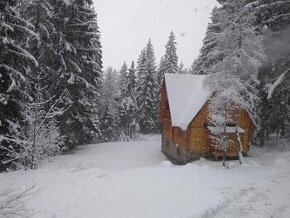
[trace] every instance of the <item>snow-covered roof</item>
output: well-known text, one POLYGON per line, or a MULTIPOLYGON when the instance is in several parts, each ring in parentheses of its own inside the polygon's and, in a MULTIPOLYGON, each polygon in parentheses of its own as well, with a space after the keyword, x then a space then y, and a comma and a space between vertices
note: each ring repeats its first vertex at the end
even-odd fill
POLYGON ((165 82, 169 104, 171 116, 172 126, 176 126, 182 128, 180 129, 186 130, 188 126, 210 97, 212 93, 204 87, 203 81, 207 76, 203 75, 177 74, 165 74, 165 82))

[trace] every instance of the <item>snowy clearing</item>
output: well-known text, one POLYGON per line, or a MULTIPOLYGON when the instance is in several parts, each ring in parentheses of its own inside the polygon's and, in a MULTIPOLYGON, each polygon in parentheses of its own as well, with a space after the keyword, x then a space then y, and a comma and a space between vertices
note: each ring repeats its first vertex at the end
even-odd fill
POLYGON ((0 174, 0 187, 4 188, 13 184, 14 187, 24 189, 36 185, 37 193, 26 198, 26 208, 33 210, 35 218, 66 218, 125 217, 140 218, 144 217, 171 218, 240 217, 247 217, 260 218, 275 217, 284 218, 289 217, 290 209, 290 152, 270 151, 263 149, 253 148, 249 157, 245 159, 246 164, 240 166, 237 161, 229 161, 229 169, 224 169, 219 161, 201 160, 182 166, 176 166, 171 164, 160 151, 160 136, 155 136, 143 141, 107 143, 83 146, 78 149, 75 154, 52 158, 35 171, 22 171, 0 174))

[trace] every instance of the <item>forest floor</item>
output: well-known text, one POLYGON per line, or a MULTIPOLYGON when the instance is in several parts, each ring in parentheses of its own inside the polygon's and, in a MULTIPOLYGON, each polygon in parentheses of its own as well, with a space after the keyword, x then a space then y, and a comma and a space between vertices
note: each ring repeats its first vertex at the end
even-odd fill
POLYGON ((229 169, 224 169, 220 161, 201 160, 182 166, 172 165, 160 151, 160 135, 151 137, 142 137, 142 141, 107 143, 80 146, 74 154, 51 158, 40 166, 38 170, 20 171, 0 174, 0 189, 10 186, 21 189, 34 185, 36 193, 25 198, 25 206, 33 211, 35 218, 138 218, 204 218, 209 217, 230 218, 234 217, 253 218, 288 218, 290 213, 290 152, 283 152, 278 149, 274 150, 253 147, 245 161, 245 164, 241 165, 236 161, 228 161, 229 169))

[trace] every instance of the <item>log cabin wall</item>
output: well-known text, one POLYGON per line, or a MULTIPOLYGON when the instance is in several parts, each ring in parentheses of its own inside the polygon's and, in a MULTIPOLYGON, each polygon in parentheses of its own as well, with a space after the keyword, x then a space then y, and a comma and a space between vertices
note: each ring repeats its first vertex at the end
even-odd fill
POLYGON ((168 156, 172 161, 178 164, 183 164, 187 163, 186 152, 187 154, 186 148, 185 139, 187 139, 187 134, 182 132, 181 128, 172 127, 171 122, 170 120, 164 120, 163 123, 162 145, 162 152, 168 156))
POLYGON ((255 125, 248 113, 244 110, 239 110, 235 112, 235 120, 239 127, 241 127, 245 132, 240 134, 241 139, 243 148, 243 153, 245 153, 249 152, 249 146, 251 137, 255 128, 255 125))
POLYGON ((189 137, 188 152, 191 153, 207 153, 209 150, 210 140, 209 136, 209 132, 205 125, 207 123, 208 119, 208 103, 206 103, 202 108, 197 115, 190 124, 189 127, 189 137))
POLYGON ((188 142, 187 131, 183 131, 181 128, 177 127, 172 127, 172 141, 176 144, 177 144, 183 148, 184 149, 188 148, 187 147, 188 142))

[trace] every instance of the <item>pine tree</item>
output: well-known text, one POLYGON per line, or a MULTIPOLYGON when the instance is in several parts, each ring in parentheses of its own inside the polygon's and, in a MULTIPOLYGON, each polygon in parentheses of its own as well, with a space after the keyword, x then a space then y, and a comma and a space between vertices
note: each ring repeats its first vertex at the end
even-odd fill
POLYGON ((111 67, 109 67, 105 70, 104 74, 104 78, 102 83, 102 87, 100 91, 101 98, 100 101, 100 106, 101 104, 100 111, 101 116, 102 118, 109 106, 110 106, 111 109, 116 109, 117 107, 117 102, 119 98, 119 93, 120 91, 118 85, 118 72, 111 67))
POLYGON ((135 133, 137 129, 136 114, 137 110, 136 93, 136 78, 135 71, 134 62, 132 62, 127 79, 126 77, 127 82, 126 86, 124 88, 123 97, 121 94, 121 97, 119 105, 119 113, 120 123, 119 125, 121 130, 121 134, 123 138, 128 139, 132 139, 132 138, 135 133))
POLYGON ((123 98, 122 98, 119 104, 119 126, 120 134, 119 132, 120 138, 121 140, 125 140, 127 141, 132 138, 135 133, 137 129, 136 118, 136 102, 134 98, 130 97, 125 97, 123 98))
POLYGON ((136 97, 137 93, 136 89, 137 87, 136 74, 135 65, 133 61, 132 60, 131 66, 129 70, 128 79, 127 91, 127 95, 131 100, 131 102, 128 113, 129 115, 129 131, 128 129, 129 137, 132 139, 133 136, 135 135, 138 128, 137 119, 137 102, 136 97))
POLYGON ((114 111, 116 110, 112 109, 111 105, 107 105, 104 116, 103 116, 101 124, 102 136, 102 137, 105 142, 110 141, 114 141, 116 138, 117 132, 116 127, 117 129, 117 119, 116 115, 114 111))
POLYGON ((100 43, 99 39, 100 37, 95 13, 92 7, 93 2, 90 0, 81 0, 77 1, 53 1, 54 13, 55 11, 54 23, 56 30, 55 40, 59 42, 57 53, 59 56, 59 76, 54 87, 55 94, 59 95, 65 91, 66 94, 62 101, 62 106, 69 109, 59 117, 60 127, 62 134, 65 138, 67 148, 72 148, 77 145, 88 143, 100 136, 99 122, 98 101, 102 63, 101 58, 102 56, 100 43))
POLYGON ((125 96, 125 94, 127 86, 128 69, 127 64, 124 62, 120 70, 119 75, 119 80, 120 92, 121 98, 125 96))
POLYGON ((180 62, 179 69, 178 73, 181 74, 189 74, 190 73, 190 69, 184 68, 184 66, 183 62, 180 62))
POLYGON ((140 129, 142 133, 151 133, 156 131, 156 119, 157 121, 156 106, 157 102, 156 101, 157 90, 156 81, 156 67, 153 47, 150 40, 149 41, 145 49, 141 53, 138 60, 138 84, 137 93, 138 117, 140 129))
POLYGON ((160 99, 161 97, 161 93, 162 87, 164 80, 164 75, 166 71, 165 65, 166 61, 165 63, 165 59, 163 56, 160 61, 159 67, 157 71, 157 88, 158 86, 157 94, 157 98, 160 99))
POLYGON ((175 36, 173 32, 173 30, 170 34, 168 41, 166 45, 166 52, 164 57, 165 61, 165 72, 168 73, 178 73, 178 59, 176 51, 176 47, 175 36))
POLYGON ((259 1, 253 1, 253 4, 256 9, 256 17, 257 15, 256 23, 258 30, 266 37, 265 44, 266 50, 269 57, 269 62, 259 73, 259 78, 260 82, 259 89, 259 96, 261 100, 259 106, 258 114, 260 122, 260 127, 258 131, 259 145, 264 147, 265 138, 269 136, 270 133, 274 133, 283 137, 290 137, 290 131, 289 118, 290 111, 289 92, 285 91, 290 85, 290 72, 286 73, 290 68, 290 47, 288 46, 290 42, 289 38, 290 10, 290 3, 286 1, 264 0, 259 1), (277 82, 274 82, 282 76, 286 75, 280 85, 276 86, 277 82), (273 110, 273 108, 281 108, 278 110, 273 110), (272 94, 276 97, 269 98, 272 94), (268 85, 273 83, 272 87, 268 85), (268 93, 270 89, 272 93, 268 93))
POLYGON ((219 61, 221 61, 223 57, 223 53, 216 53, 216 50, 218 35, 221 31, 221 23, 220 17, 222 12, 222 8, 219 8, 215 7, 212 12, 211 15, 211 22, 208 24, 207 29, 205 36, 203 40, 203 45, 200 51, 200 54, 196 61, 196 62, 193 67, 194 74, 200 74, 198 75, 206 74, 208 73, 208 69, 219 61))
POLYGON ((112 141, 117 139, 118 131, 118 122, 119 117, 117 115, 119 94, 118 79, 118 72, 111 67, 109 67, 105 70, 104 74, 104 78, 102 83, 102 87, 100 91, 101 96, 100 97, 100 106, 101 104, 100 110, 101 128, 102 136, 102 140, 107 141, 112 141))
POLYGON ((252 0, 251 2, 251 6, 255 8, 256 16, 256 25, 258 25, 261 32, 265 31, 265 29, 269 29, 275 33, 273 34, 276 34, 281 31, 283 31, 289 26, 290 22, 289 12, 290 10, 290 5, 289 1, 266 0, 265 0, 252 0))
MULTIPOLYGON (((23 103, 28 102, 31 98, 27 90, 27 77, 31 70, 38 67, 38 61, 25 49, 28 45, 28 42, 31 37, 37 37, 34 31, 34 26, 19 15, 15 8, 17 1, 1 1, 0 4, 0 82, 0 151, 0 161, 2 161, 11 150, 15 151, 16 150, 20 151, 24 149, 27 142, 20 140, 24 133, 25 118, 22 113, 23 109, 23 103)), ((10 163, 18 161, 17 157, 16 159, 10 160, 10 163)), ((6 164, 10 164, 7 161, 6 164)))
POLYGON ((124 95, 131 97, 135 97, 136 95, 136 85, 137 87, 136 81, 137 83, 136 78, 136 74, 135 65, 133 61, 132 61, 129 71, 127 81, 128 81, 126 89, 126 94, 124 95))
POLYGON ((44 157, 57 153, 57 150, 61 144, 61 138, 58 132, 59 130, 54 118, 64 110, 60 109, 56 105, 60 99, 50 93, 50 87, 46 85, 52 83, 57 73, 53 67, 57 56, 54 49, 56 46, 51 38, 55 30, 55 28, 52 22, 53 14, 53 9, 49 2, 44 0, 32 0, 28 5, 28 2, 19 6, 22 11, 22 15, 34 25, 35 31, 38 36, 30 39, 29 42, 29 51, 37 60, 39 64, 38 68, 32 70, 28 78, 30 94, 34 100, 26 104, 27 109, 25 113, 27 117, 26 132, 27 141, 31 142, 31 147, 26 149, 33 154, 26 158, 26 163, 30 162, 31 168, 35 169, 37 165, 44 157))

